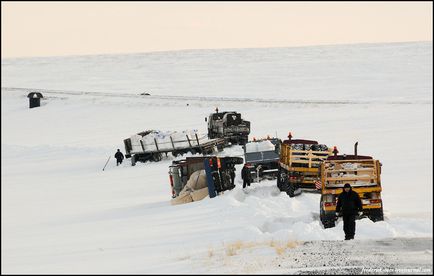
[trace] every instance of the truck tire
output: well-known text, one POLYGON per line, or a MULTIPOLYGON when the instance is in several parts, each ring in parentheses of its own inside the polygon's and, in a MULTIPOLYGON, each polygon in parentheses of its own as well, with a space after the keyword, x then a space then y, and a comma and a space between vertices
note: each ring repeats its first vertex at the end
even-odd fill
POLYGON ((328 214, 330 215, 327 215, 322 207, 323 206, 323 202, 321 200, 320 205, 320 218, 321 222, 323 225, 325 229, 335 227, 335 219, 334 215, 328 214))
POLYGON ((380 209, 376 209, 372 210, 371 211, 368 215, 369 219, 373 221, 373 222, 382 221, 384 220, 383 208, 381 207, 380 209))
POLYGON ((330 219, 325 219, 321 221, 323 222, 322 223, 325 229, 330 228, 336 227, 335 226, 335 221, 330 219))
POLYGON ((156 162, 161 161, 162 157, 161 153, 153 153, 151 159, 152 161, 156 162))
POLYGON ((278 187, 280 191, 286 191, 285 187, 287 182, 288 182, 288 177, 286 171, 279 167, 278 171, 277 182, 277 187, 278 187))
POLYGON ((224 145, 217 145, 217 150, 218 152, 222 152, 224 149, 224 145))
POLYGON ((287 193, 289 197, 293 197, 295 196, 295 192, 296 188, 294 184, 292 183, 288 183, 288 189, 286 190, 286 194, 287 193))

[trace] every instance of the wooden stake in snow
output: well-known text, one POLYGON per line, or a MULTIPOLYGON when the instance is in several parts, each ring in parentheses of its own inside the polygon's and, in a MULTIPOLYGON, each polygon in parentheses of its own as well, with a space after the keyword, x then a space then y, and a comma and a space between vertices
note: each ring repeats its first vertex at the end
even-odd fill
POLYGON ((103 169, 103 172, 105 168, 109 161, 111 157, 110 155, 103 169))

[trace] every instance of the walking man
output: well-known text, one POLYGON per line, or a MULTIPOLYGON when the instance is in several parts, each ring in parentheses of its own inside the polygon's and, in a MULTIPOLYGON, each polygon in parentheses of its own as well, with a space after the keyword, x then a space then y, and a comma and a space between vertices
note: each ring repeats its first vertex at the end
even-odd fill
POLYGON ((355 222, 356 216, 358 212, 362 212, 362 203, 358 194, 352 190, 351 184, 347 183, 343 187, 343 192, 339 195, 336 208, 336 212, 338 216, 342 214, 344 224, 343 225, 343 229, 345 233, 345 240, 354 239, 356 223, 355 222))
POLYGON ((123 156, 122 152, 120 152, 120 149, 117 149, 117 153, 116 151, 114 158, 115 157, 117 161, 117 166, 122 163, 122 162, 124 158, 124 154, 123 156))
POLYGON ((243 167, 241 173, 241 174, 243 181, 243 190, 246 186, 250 186, 251 179, 251 175, 250 170, 247 165, 247 162, 243 167))

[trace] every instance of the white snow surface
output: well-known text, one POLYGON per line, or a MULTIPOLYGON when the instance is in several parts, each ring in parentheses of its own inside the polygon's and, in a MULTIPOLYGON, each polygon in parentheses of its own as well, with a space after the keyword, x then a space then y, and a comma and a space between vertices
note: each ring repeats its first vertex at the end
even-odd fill
MULTIPOLYGON (((336 145, 341 153, 352 154, 354 142, 359 141, 358 154, 372 156, 382 162, 382 180, 385 221, 374 223, 367 219, 357 221, 356 240, 403 238, 432 238, 432 42, 371 44, 265 49, 199 50, 122 55, 12 59, 2 60, 2 88, 1 92, 2 148, 2 273, 192 273, 196 272, 219 273, 219 266, 208 262, 214 251, 226 249, 226 255, 246 261, 259 256, 273 256, 278 252, 271 247, 272 242, 293 242, 343 239, 342 222, 332 229, 323 229, 319 220, 319 194, 308 193, 292 198, 278 191, 274 180, 254 183, 243 192, 240 174, 242 164, 236 167, 236 188, 218 197, 188 204, 172 206, 168 167, 175 158, 170 155, 157 163, 139 163, 133 168, 127 160, 117 168, 113 156, 117 148, 124 150, 123 139, 146 129, 158 129, 181 132, 192 128, 206 134, 207 128, 204 118, 217 107, 221 110, 235 110, 251 123, 251 137, 276 136, 283 139, 290 130, 295 139, 312 139, 331 147, 336 145), (253 242, 259 246, 253 253, 228 252, 228 244, 253 242), (41 107, 29 109, 27 95, 32 90, 19 88, 35 88, 44 95, 41 107), (152 96, 139 96, 143 92, 149 92, 152 96), (105 171, 101 170, 110 155, 105 171)), ((253 272, 286 273, 285 269, 264 264, 253 272)), ((244 156, 241 146, 234 146, 221 152, 221 156, 244 156)))

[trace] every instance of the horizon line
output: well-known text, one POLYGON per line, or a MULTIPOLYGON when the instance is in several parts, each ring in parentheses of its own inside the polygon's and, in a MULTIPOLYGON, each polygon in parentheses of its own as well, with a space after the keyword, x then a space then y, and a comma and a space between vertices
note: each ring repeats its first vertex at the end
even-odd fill
POLYGON ((98 54, 94 53, 86 54, 73 54, 57 55, 49 56, 45 55, 37 56, 20 56, 0 58, 2 60, 29 59, 36 58, 34 59, 43 58, 65 58, 97 56, 129 55, 146 54, 158 53, 175 52, 195 51, 218 50, 231 50, 254 49, 271 49, 294 48, 300 48, 321 47, 334 46, 357 45, 362 45, 385 44, 394 44, 417 43, 425 43, 434 42, 431 40, 416 40, 412 41, 402 41, 380 42, 364 42, 342 43, 318 44, 310 44, 294 46, 283 46, 261 47, 235 47, 213 48, 187 48, 183 49, 163 50, 158 50, 139 52, 125 52, 103 53, 98 54))

